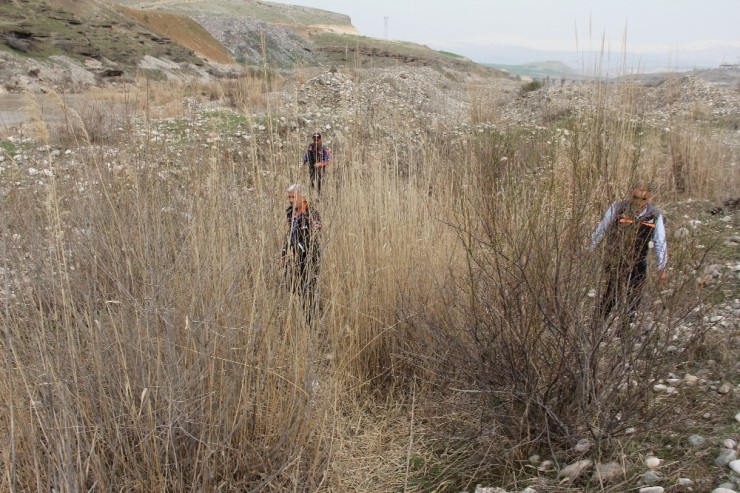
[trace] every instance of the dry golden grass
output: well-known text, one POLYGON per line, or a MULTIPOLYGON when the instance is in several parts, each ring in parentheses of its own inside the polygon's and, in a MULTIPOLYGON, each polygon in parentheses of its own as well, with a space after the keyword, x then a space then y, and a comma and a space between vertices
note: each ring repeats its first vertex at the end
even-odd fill
POLYGON ((198 55, 214 62, 226 64, 235 63, 228 51, 207 31, 195 21, 187 17, 169 13, 150 10, 146 11, 124 7, 119 5, 115 8, 123 14, 135 20, 152 31, 165 36, 194 52, 198 55))
MULTIPOLYGON (((396 137, 409 159, 402 162, 373 148, 373 121, 360 119, 335 153, 322 196, 311 201, 322 215, 319 318, 308 325, 299 300, 283 285, 278 253, 284 238, 285 186, 308 177, 295 164, 305 144, 298 135, 289 134, 282 151, 269 145, 282 137, 275 130, 262 141, 244 144, 242 156, 216 145, 204 146, 205 134, 180 144, 179 152, 128 127, 117 132, 114 156, 82 151, 80 164, 42 188, 13 188, 3 198, 3 274, 14 295, 3 300, 2 342, 5 375, 0 381, 0 439, 5 443, 0 488, 9 491, 459 491, 485 481, 511 484, 527 474, 520 459, 547 448, 535 399, 522 406, 515 388, 497 388, 496 362, 482 343, 505 334, 508 349, 524 334, 542 334, 542 339, 520 341, 531 353, 557 358, 552 349, 562 343, 580 349, 590 342, 573 330, 590 320, 589 301, 580 295, 597 272, 596 261, 584 261, 588 234, 606 205, 621 194, 634 175, 653 178, 665 203, 677 196, 671 155, 656 135, 641 140, 626 120, 608 118, 596 101, 594 112, 568 123, 572 138, 561 143, 549 130, 469 135, 465 146, 431 130, 422 145, 396 137), (552 309, 567 330, 565 337, 550 333, 537 308, 552 309), (529 292, 515 282, 535 283, 529 292), (636 154, 635 140, 647 148, 636 154)), ((152 84, 131 95, 128 120, 157 113, 158 106, 181 107, 184 97, 229 97, 237 109, 268 108, 265 80, 247 79, 208 88, 152 84)), ((712 196, 727 170, 722 147, 715 143, 681 140, 670 144, 696 158, 687 165, 687 195, 712 196)), ((67 115, 80 145, 100 133, 72 110, 67 115)), ((601 421, 583 401, 574 401, 572 421, 590 426, 601 421)), ((678 246, 674 270, 679 277, 689 272, 696 260, 678 246)), ((583 427, 566 436, 553 425, 553 443, 579 437, 583 427)), ((558 366, 540 367, 541 377, 559 381, 558 366)), ((725 179, 723 193, 737 193, 737 184, 725 179)), ((670 306, 677 311, 690 302, 677 296, 670 306)), ((495 117, 495 111, 479 111, 481 121, 495 117)), ((482 91, 475 101, 487 103, 482 91)))

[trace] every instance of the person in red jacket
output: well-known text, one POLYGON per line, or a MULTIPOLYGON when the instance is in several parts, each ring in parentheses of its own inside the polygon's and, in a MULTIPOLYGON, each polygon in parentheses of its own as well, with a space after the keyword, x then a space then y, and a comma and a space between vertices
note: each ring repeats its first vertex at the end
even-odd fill
POLYGON ((311 312, 315 302, 320 253, 319 244, 317 236, 321 229, 321 221, 318 211, 311 208, 306 197, 305 187, 297 182, 286 189, 289 205, 285 212, 287 231, 286 239, 282 251, 282 259, 288 284, 293 292, 301 296, 304 309, 310 322, 311 312))

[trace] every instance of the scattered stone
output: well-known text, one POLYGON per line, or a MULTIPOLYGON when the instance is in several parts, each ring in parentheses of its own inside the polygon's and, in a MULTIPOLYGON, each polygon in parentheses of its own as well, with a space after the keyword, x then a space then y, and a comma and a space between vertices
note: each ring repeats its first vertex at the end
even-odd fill
POLYGON ((541 460, 540 456, 535 454, 535 455, 530 456, 528 460, 530 464, 535 465, 536 465, 540 464, 541 460))
POLYGON ((734 473, 739 474, 740 474, 740 460, 733 460, 728 464, 730 468, 734 473))
POLYGON ((723 467, 728 466, 730 462, 737 460, 737 455, 735 451, 727 449, 723 449, 719 454, 717 458, 714 460, 714 464, 719 467, 723 467))
POLYGON ((590 469, 593 463, 590 459, 583 459, 576 462, 565 467, 559 472, 558 476, 568 480, 573 481, 590 469))
POLYGON ((624 471, 621 465, 616 462, 611 462, 602 464, 600 463, 595 465, 595 470, 592 475, 591 480, 593 482, 602 482, 607 483, 616 480, 624 475, 624 471))
POLYGON ((725 382, 718 388, 717 392, 723 395, 730 393, 733 390, 734 386, 731 382, 725 382))
POLYGON ((682 228, 677 229, 674 234, 675 238, 678 239, 685 238, 689 236, 689 230, 684 227, 680 227, 682 228))
POLYGON ((738 412, 735 416, 735 420, 738 422, 740 422, 740 412, 738 412))
POLYGON ((664 493, 664 488, 659 486, 649 486, 651 487, 646 487, 640 488, 639 493, 664 493))
POLYGON ((696 384, 698 380, 698 377, 694 375, 688 374, 686 374, 684 378, 684 384, 692 386, 696 384))
POLYGON ((737 443, 735 440, 731 439, 727 439, 723 441, 723 446, 728 449, 735 449, 737 445, 737 443))
POLYGON ((650 456, 646 458, 644 462, 645 466, 652 470, 656 469, 660 467, 661 461, 658 457, 652 456, 650 456))
POLYGON ((572 451, 579 454, 584 454, 592 447, 593 443, 591 440, 583 438, 579 440, 576 445, 572 449, 572 451))
POLYGON ((690 487, 694 485, 694 481, 688 478, 679 478, 677 482, 678 486, 686 488, 690 487))
POLYGON ((542 462, 538 468, 539 473, 540 472, 545 472, 550 471, 554 469, 554 462, 550 460, 546 460, 542 462))
POLYGON ((723 486, 713 489, 712 492, 713 493, 737 493, 734 489, 726 487, 721 487, 723 486))
POLYGON ((643 484, 648 485, 652 485, 660 481, 661 479, 659 475, 656 472, 652 471, 647 471, 641 475, 641 480, 643 484))
POLYGON ((705 445, 707 440, 703 437, 699 435, 691 435, 688 439, 690 446, 695 447, 701 447, 705 445))
POLYGON ((475 490, 474 493, 508 493, 507 491, 497 487, 483 487, 481 484, 477 485, 475 490))

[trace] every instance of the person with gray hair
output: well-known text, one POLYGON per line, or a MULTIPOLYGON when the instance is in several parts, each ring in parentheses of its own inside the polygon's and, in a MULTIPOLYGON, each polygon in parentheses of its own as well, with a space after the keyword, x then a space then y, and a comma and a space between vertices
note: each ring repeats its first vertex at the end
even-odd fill
POLYGON ((668 260, 668 251, 663 216, 660 210, 651 204, 651 186, 644 182, 636 182, 632 187, 631 197, 613 203, 606 212, 592 235, 591 250, 595 250, 602 240, 606 239, 604 270, 606 282, 598 309, 600 317, 605 320, 618 302, 623 302, 628 321, 632 322, 639 306, 643 289, 647 275, 647 261, 648 251, 652 248, 656 261, 656 272, 660 283, 665 282, 667 277, 666 268, 668 260))
POLYGON ((286 189, 289 205, 285 212, 288 232, 282 251, 282 259, 285 270, 286 279, 291 289, 302 297, 303 306, 307 313, 307 317, 310 323, 311 312, 315 302, 320 252, 317 236, 321 229, 321 222, 319 213, 311 208, 308 202, 305 187, 299 183, 294 183, 286 189))

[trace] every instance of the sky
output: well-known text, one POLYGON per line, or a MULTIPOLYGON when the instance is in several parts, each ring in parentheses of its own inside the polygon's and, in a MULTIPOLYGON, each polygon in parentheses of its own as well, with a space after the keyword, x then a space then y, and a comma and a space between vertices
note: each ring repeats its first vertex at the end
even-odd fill
POLYGON ((416 0, 291 0, 276 2, 313 7, 349 15, 361 35, 420 43, 435 49, 455 52, 482 63, 504 63, 489 57, 505 57, 503 47, 519 47, 520 56, 538 56, 530 50, 561 52, 605 51, 614 54, 630 54, 638 59, 652 59, 667 66, 682 66, 695 64, 699 61, 716 65, 723 63, 740 64, 740 0, 416 0))

